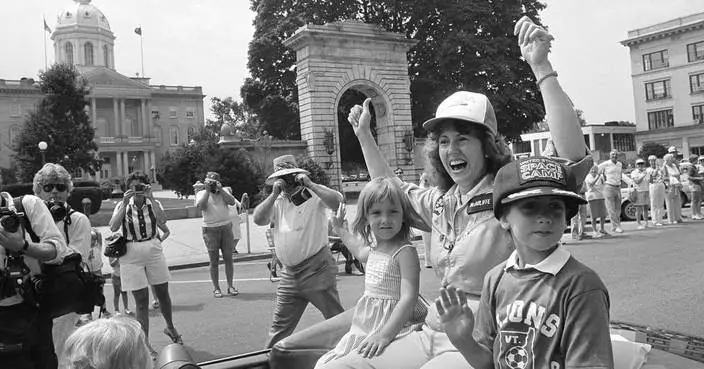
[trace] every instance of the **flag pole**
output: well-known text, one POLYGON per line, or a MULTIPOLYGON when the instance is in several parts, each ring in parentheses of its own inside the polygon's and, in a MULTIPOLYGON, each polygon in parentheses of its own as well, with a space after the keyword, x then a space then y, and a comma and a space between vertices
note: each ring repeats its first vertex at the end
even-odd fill
POLYGON ((141 23, 139 27, 140 31, 140 39, 141 57, 141 66, 142 78, 145 78, 144 69, 143 49, 143 38, 141 25, 141 23))
MULTIPOLYGON (((48 67, 47 55, 46 36, 46 28, 44 28, 42 32, 43 33, 44 49, 45 68, 45 71, 47 71, 48 67)), ((46 25, 46 19, 44 15, 43 16, 44 25, 46 25)))

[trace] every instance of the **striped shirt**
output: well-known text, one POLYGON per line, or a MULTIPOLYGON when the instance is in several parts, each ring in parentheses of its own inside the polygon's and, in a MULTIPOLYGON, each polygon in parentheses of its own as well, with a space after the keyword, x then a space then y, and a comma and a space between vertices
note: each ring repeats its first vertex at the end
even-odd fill
MULTIPOLYGON (((150 240, 158 235, 157 225, 159 221, 156 214, 158 212, 163 214, 163 208, 158 200, 153 200, 145 199, 144 204, 139 208, 134 202, 134 198, 130 198, 125 214, 123 221, 125 232, 124 237, 129 241, 137 241, 137 242, 150 240)), ((116 214, 120 211, 123 205, 120 202, 113 212, 116 214)))

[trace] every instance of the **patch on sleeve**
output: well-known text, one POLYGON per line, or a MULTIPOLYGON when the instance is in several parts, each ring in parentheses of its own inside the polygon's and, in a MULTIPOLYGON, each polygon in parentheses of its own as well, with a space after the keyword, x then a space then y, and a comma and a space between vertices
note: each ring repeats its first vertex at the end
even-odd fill
POLYGON ((442 213, 445 206, 445 204, 444 197, 441 197, 436 200, 436 201, 433 208, 433 214, 438 215, 439 215, 442 213))
POLYGON ((493 193, 484 193, 475 196, 471 198, 467 207, 467 214, 471 214, 480 212, 493 210, 493 193))
POLYGON ((523 185, 529 182, 538 181, 549 181, 557 183, 563 186, 567 186, 567 176, 566 169, 556 161, 546 158, 537 157, 522 160, 518 166, 519 184, 523 185))

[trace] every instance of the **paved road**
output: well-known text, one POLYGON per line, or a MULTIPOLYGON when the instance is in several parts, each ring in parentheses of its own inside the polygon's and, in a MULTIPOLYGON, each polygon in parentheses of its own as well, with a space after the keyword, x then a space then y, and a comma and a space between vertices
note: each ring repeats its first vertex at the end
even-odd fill
MULTIPOLYGON (((701 303, 704 299, 704 293, 700 283, 704 261, 704 222, 700 221, 636 232, 632 223, 623 224, 627 233, 596 241, 576 241, 566 238, 569 251, 583 262, 599 273, 611 292, 611 319, 655 326, 704 337, 704 323, 701 318, 701 303)), ((269 281, 265 261, 235 264, 237 285, 242 293, 236 297, 213 298, 207 267, 173 271, 171 289, 174 305, 174 319, 184 338, 185 343, 196 360, 203 361, 261 349, 270 323, 275 284, 269 281)), ((351 276, 340 273, 337 279, 343 305, 351 308, 363 290, 363 278, 360 274, 351 276)), ((422 269, 420 293, 429 298, 437 297, 438 280, 431 269, 422 269)), ((151 325, 151 342, 159 349, 170 342, 161 332, 164 325, 158 313, 153 311, 151 325)), ((310 306, 298 327, 306 327, 322 320, 322 316, 310 306)), ((112 306, 111 286, 107 286, 108 306, 112 306)))

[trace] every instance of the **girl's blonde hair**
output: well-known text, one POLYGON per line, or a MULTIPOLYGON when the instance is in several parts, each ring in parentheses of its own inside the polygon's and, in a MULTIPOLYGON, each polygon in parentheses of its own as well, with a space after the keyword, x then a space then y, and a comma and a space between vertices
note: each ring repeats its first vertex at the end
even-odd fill
POLYGON ((381 202, 389 199, 393 204, 400 205, 403 213, 403 221, 401 229, 396 237, 402 243, 411 243, 411 226, 414 221, 412 217, 415 213, 407 197, 402 191, 397 183, 397 179, 390 177, 378 177, 373 179, 365 185, 361 192, 358 200, 356 217, 353 223, 353 232, 362 236, 363 240, 369 244, 373 243, 371 228, 368 219, 368 213, 373 204, 381 202))
POLYGON ((449 190, 455 183, 445 169, 439 155, 439 145, 438 141, 442 132, 448 128, 448 124, 461 134, 467 134, 478 138, 481 142, 484 157, 478 159, 485 161, 487 173, 495 175, 499 169, 513 159, 510 150, 501 135, 496 136, 487 129, 474 124, 458 120, 449 119, 448 121, 436 125, 437 128, 428 134, 428 138, 425 143, 424 152, 426 159, 425 172, 429 177, 430 181, 443 191, 449 190))
POLYGON ((66 341, 65 355, 70 369, 115 369, 152 368, 152 360, 144 333, 139 323, 135 319, 124 317, 117 318, 99 319, 78 328, 66 341))

